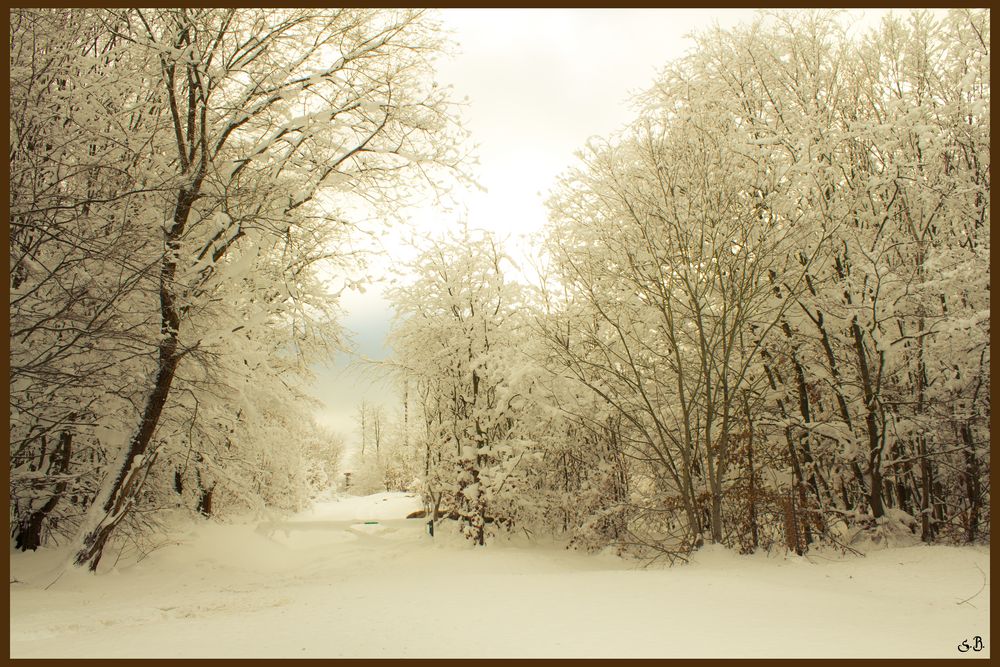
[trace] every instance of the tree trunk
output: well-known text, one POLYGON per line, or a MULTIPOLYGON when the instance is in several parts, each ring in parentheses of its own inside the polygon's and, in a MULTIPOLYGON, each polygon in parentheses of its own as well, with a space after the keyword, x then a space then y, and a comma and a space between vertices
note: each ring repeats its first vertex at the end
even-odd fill
POLYGON ((711 530, 713 544, 723 544, 722 523, 722 494, 718 492, 712 492, 711 517, 712 528, 711 530))
POLYGON ((782 503, 783 507, 785 534, 787 548, 794 551, 798 555, 802 555, 803 552, 799 538, 799 529, 795 506, 795 491, 793 490, 784 498, 782 503))
POLYGON ((869 448, 868 457, 869 491, 869 502, 873 517, 878 520, 884 515, 883 494, 883 483, 881 465, 881 437, 877 412, 877 398, 868 361, 868 355, 859 323, 855 316, 851 325, 856 355, 861 378, 866 410, 865 422, 869 448))
POLYGON ((409 383, 408 378, 404 377, 403 404, 403 424, 402 443, 405 452, 409 447, 409 428, 408 424, 409 418, 409 410, 408 408, 409 402, 408 398, 409 394, 409 383))
POLYGON ((753 457, 754 451, 754 433, 753 422, 750 412, 749 402, 745 394, 743 402, 744 414, 747 421, 747 461, 749 472, 748 505, 748 517, 750 528, 752 549, 754 553, 759 547, 759 532, 756 501, 756 474, 753 457))
MULTIPOLYGON (((15 547, 22 551, 37 550, 42 542, 42 526, 61 499, 69 483, 64 478, 56 484, 53 494, 43 506, 31 512, 28 517, 19 521, 16 529, 15 540, 15 547)), ((52 455, 49 472, 64 475, 68 474, 72 440, 72 433, 66 430, 61 433, 58 446, 52 455)))
MULTIPOLYGON (((935 525, 931 522, 930 505, 931 491, 933 487, 933 473, 928 455, 927 442, 926 436, 922 433, 917 435, 917 446, 920 462, 921 484, 923 488, 921 503, 921 535, 922 541, 929 543, 933 541, 935 536, 935 525)), ((923 417, 925 410, 926 367, 925 356, 925 342, 924 331, 925 325, 924 312, 924 303, 921 299, 918 303, 917 344, 916 396, 917 399, 916 412, 918 417, 923 417)), ((917 274, 920 280, 923 280, 924 253, 922 245, 917 255, 917 274)))
POLYGON ((191 188, 180 188, 173 218, 173 223, 166 236, 166 251, 162 260, 159 285, 161 324, 161 338, 158 350, 157 370, 152 390, 148 396, 139 428, 129 443, 115 477, 104 488, 92 508, 95 515, 102 513, 82 538, 82 544, 74 558, 74 563, 95 572, 109 537, 132 508, 156 454, 146 455, 168 397, 180 358, 178 351, 179 345, 180 314, 173 292, 182 235, 203 177, 201 173, 193 182, 191 188))
POLYGON ((168 396, 178 361, 172 351, 176 349, 176 339, 170 336, 161 346, 161 364, 153 390, 148 398, 142 422, 137 432, 130 442, 121 466, 110 485, 106 489, 107 499, 102 506, 96 501, 93 509, 104 513, 95 527, 85 534, 82 544, 74 559, 76 566, 87 566, 92 572, 96 570, 107 542, 113 532, 131 509, 147 473, 155 458, 155 452, 150 456, 145 456, 168 396))
POLYGON ((932 521, 931 510, 931 499, 934 479, 926 446, 926 440, 921 434, 918 438, 918 452, 920 456, 921 492, 921 540, 927 543, 933 542, 935 535, 935 527, 932 521))
POLYGON ((974 451, 971 428, 967 422, 961 425, 961 435, 965 447, 964 456, 966 465, 964 473, 966 490, 969 506, 969 512, 967 521, 966 538, 967 542, 974 542, 978 535, 978 527, 981 501, 980 494, 979 463, 974 451))
POLYGON ((212 513, 212 505, 214 486, 203 490, 202 491, 197 510, 205 517, 210 517, 212 513))
MULTIPOLYGON (((835 394, 840 414, 848 429, 853 432, 853 425, 847 400, 841 388, 842 381, 830 337, 825 327, 823 312, 818 310, 814 316, 806 311, 808 316, 815 324, 820 335, 820 341, 824 350, 828 366, 832 377, 831 388, 835 394)), ((868 495, 868 486, 865 481, 863 473, 856 460, 851 459, 850 466, 859 488, 863 494, 868 495)), ((854 508, 847 493, 846 488, 842 488, 842 496, 844 503, 844 509, 850 510, 854 508)))
MULTIPOLYGON (((794 488, 789 495, 789 505, 787 511, 791 513, 791 520, 785 522, 794 533, 794 547, 797 554, 802 556, 803 548, 799 537, 800 531, 799 521, 794 502, 796 492, 799 496, 800 506, 805 512, 806 500, 804 475, 795 450, 794 443, 790 430, 786 428, 786 440, 788 447, 794 475, 794 488)), ((803 527, 806 547, 812 542, 812 535, 807 521, 803 527)))
POLYGON ((463 456, 459 463, 461 470, 460 474, 463 481, 459 485, 455 499, 455 508, 458 512, 459 518, 463 523, 462 532, 477 545, 481 546, 485 545, 485 507, 478 467, 475 456, 463 456), (468 488, 476 489, 470 498, 468 488), (466 474, 472 480, 468 483, 464 482, 466 474))

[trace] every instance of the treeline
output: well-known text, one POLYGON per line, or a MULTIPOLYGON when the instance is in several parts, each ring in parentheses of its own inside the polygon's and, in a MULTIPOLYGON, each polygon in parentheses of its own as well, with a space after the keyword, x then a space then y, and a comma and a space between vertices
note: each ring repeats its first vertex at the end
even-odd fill
POLYGON ((310 366, 343 346, 337 322, 337 292, 360 271, 351 234, 372 231, 365 221, 390 217, 417 186, 433 185, 459 162, 459 128, 443 91, 431 85, 432 61, 441 44, 438 26, 419 10, 174 9, 15 9, 10 11, 10 534, 20 550, 73 541, 76 564, 96 569, 107 544, 138 545, 150 524, 175 508, 208 514, 270 506, 293 510, 332 481, 341 445, 311 421, 311 404, 304 391, 310 366))
POLYGON ((667 67, 644 96, 636 122, 614 137, 589 143, 549 200, 550 218, 536 287, 517 283, 496 239, 467 231, 431 245, 410 268, 415 280, 395 290, 394 367, 407 398, 410 452, 395 459, 396 480, 418 474, 427 506, 457 518, 466 536, 482 545, 492 531, 510 529, 561 534, 586 547, 616 546, 630 554, 682 556, 709 540, 746 552, 777 547, 801 553, 818 543, 847 546, 861 536, 888 541, 903 534, 928 541, 971 542, 989 539, 990 389, 989 325, 990 173, 989 12, 962 9, 939 20, 927 12, 887 17, 877 29, 848 39, 842 19, 830 12, 778 13, 736 30, 702 32, 691 55, 667 67))

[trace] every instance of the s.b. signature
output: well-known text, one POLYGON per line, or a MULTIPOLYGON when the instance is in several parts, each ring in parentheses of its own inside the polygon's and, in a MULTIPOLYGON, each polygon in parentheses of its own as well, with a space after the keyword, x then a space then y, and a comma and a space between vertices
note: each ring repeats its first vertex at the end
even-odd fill
POLYGON ((964 639, 957 647, 958 651, 964 653, 968 652, 971 648, 972 651, 978 652, 983 650, 984 646, 983 639, 979 636, 974 636, 971 646, 968 639, 964 639))

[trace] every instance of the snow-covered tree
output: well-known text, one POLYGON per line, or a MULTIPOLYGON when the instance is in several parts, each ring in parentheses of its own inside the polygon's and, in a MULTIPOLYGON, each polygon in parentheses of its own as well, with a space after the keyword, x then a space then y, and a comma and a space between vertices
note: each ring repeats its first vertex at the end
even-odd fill
POLYGON ((644 114, 624 135, 587 146, 581 167, 567 174, 551 203, 553 223, 548 246, 565 297, 546 331, 564 367, 617 410, 625 421, 623 442, 636 460, 629 477, 635 506, 650 510, 652 542, 686 548, 707 528, 713 540, 757 547, 766 513, 779 518, 788 546, 801 551, 815 536, 844 537, 834 526, 919 530, 928 541, 940 525, 977 535, 986 491, 981 472, 988 450, 985 364, 988 357, 988 168, 988 13, 960 10, 938 25, 927 12, 892 18, 858 41, 849 40, 835 13, 768 14, 749 27, 703 32, 693 53, 667 68, 643 100, 644 114))
POLYGON ((503 275, 506 258, 493 236, 464 229, 459 235, 429 244, 409 268, 413 279, 393 290, 391 297, 397 316, 391 335, 395 367, 416 386, 424 421, 424 494, 426 502, 437 510, 443 505, 460 519, 463 533, 477 544, 485 544, 486 522, 509 523, 512 517, 509 479, 525 447, 516 429, 518 409, 526 397, 519 395, 513 374, 518 332, 522 325, 518 317, 519 289, 503 275))
POLYGON ((110 536, 142 498, 144 486, 164 468, 153 463, 162 456, 175 463, 164 476, 171 478, 185 449, 195 447, 199 461, 223 461, 216 448, 231 448, 240 421, 257 422, 239 403, 255 392, 281 392, 289 372, 305 375, 307 358, 339 346, 334 307, 336 293, 323 274, 345 276, 343 244, 352 228, 374 212, 388 219, 420 183, 458 164, 457 130, 443 89, 433 86, 430 62, 442 43, 436 26, 421 10, 127 9, 119 10, 19 10, 12 19, 12 175, 12 214, 19 230, 12 235, 12 394, 25 398, 12 423, 12 463, 25 473, 12 476, 12 492, 20 499, 39 477, 46 491, 16 504, 32 532, 36 515, 83 477, 90 513, 83 525, 76 562, 94 569, 110 536), (65 458, 92 449, 98 453, 75 475, 65 470, 65 458))

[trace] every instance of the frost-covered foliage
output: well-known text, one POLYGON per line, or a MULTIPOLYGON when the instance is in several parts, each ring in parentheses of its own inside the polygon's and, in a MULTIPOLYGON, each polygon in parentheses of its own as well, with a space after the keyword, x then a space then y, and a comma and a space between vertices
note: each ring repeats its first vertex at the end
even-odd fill
POLYGON ((989 389, 989 12, 958 10, 939 24, 924 12, 903 20, 892 17, 860 41, 847 40, 835 15, 816 13, 764 17, 750 27, 702 34, 694 54, 667 68, 643 101, 643 113, 634 126, 610 142, 593 142, 551 201, 550 255, 565 298, 547 331, 566 369, 615 408, 624 420, 623 443, 632 463, 633 524, 659 549, 683 551, 706 537, 750 550, 782 538, 798 552, 816 539, 845 540, 861 528, 877 535, 897 532, 970 541, 988 535, 989 389))
POLYGON ((642 97, 637 121, 613 138, 591 140, 551 197, 543 285, 520 296, 503 276, 495 241, 467 235, 428 249, 415 267, 416 282, 396 292, 395 363, 412 384, 424 430, 418 441, 425 454, 422 489, 427 505, 446 509, 480 543, 485 519, 564 535, 588 549, 614 545, 634 553, 682 555, 709 540, 749 551, 781 545, 801 553, 817 540, 847 546, 854 540, 977 540, 989 537, 989 12, 956 10, 937 22, 928 12, 889 18, 868 34, 850 40, 836 12, 774 13, 740 29, 705 31, 689 56, 668 66, 642 97))
MULTIPOLYGON (((591 140, 552 193, 541 284, 531 288, 513 282, 499 241, 469 230, 427 244, 391 297, 398 317, 391 334, 402 412, 361 410, 362 450, 354 475, 355 491, 413 490, 478 545, 499 528, 562 534, 577 546, 674 557, 710 541, 749 551, 781 545, 801 553, 817 541, 848 545, 855 539, 983 540, 989 537, 990 12, 960 9, 939 20, 924 12, 888 17, 870 33, 851 39, 836 12, 773 13, 739 29, 704 31, 688 56, 666 67, 642 97, 636 121, 614 137, 591 140)), ((460 164, 460 134, 444 89, 433 85, 430 59, 440 48, 438 29, 421 11, 348 9, 20 9, 10 14, 11 525, 19 549, 78 535, 77 562, 95 569, 106 543, 123 526, 138 532, 164 507, 211 515, 267 506, 294 510, 337 475, 340 445, 311 422, 302 389, 310 362, 340 348, 336 292, 355 270, 352 236, 366 220, 393 217, 415 189, 460 164)))
POLYGON ((385 406, 371 404, 363 400, 358 407, 356 422, 360 436, 360 446, 354 457, 348 489, 355 495, 366 495, 388 491, 414 491, 419 484, 419 473, 420 463, 409 424, 409 406, 406 392, 404 387, 401 413, 397 415, 385 406))
POLYGON ((479 545, 485 542, 486 524, 511 525, 519 501, 519 467, 526 453, 520 418, 529 399, 512 370, 518 368, 518 347, 526 330, 524 299, 518 286, 504 277, 506 258, 495 237, 465 229, 456 237, 432 242, 409 267, 413 277, 391 293, 397 320, 390 335, 399 371, 414 393, 423 427, 419 439, 424 449, 424 495, 430 505, 458 518, 465 534, 479 545))
POLYGON ((311 360, 327 357, 342 344, 335 319, 338 287, 356 270, 350 236, 363 220, 390 216, 414 191, 459 163, 456 126, 443 90, 433 85, 430 59, 441 47, 437 27, 421 11, 350 9, 28 9, 11 11, 11 245, 11 497, 13 534, 22 549, 79 532, 78 564, 96 568, 105 544, 121 523, 177 502, 206 514, 222 508, 300 505, 326 464, 316 462, 314 443, 327 437, 311 425, 301 393, 311 360))
POLYGON ((628 475, 617 440, 619 417, 607 405, 559 372, 540 325, 545 306, 539 292, 508 280, 510 265, 499 240, 487 233, 464 230, 458 235, 429 243, 410 267, 403 283, 392 295, 397 318, 390 336, 395 355, 389 365, 400 380, 404 397, 404 425, 392 459, 383 466, 386 480, 414 478, 407 488, 420 492, 430 516, 455 520, 463 534, 477 544, 485 544, 488 535, 512 529, 561 533, 584 547, 600 547, 624 537, 628 475))

